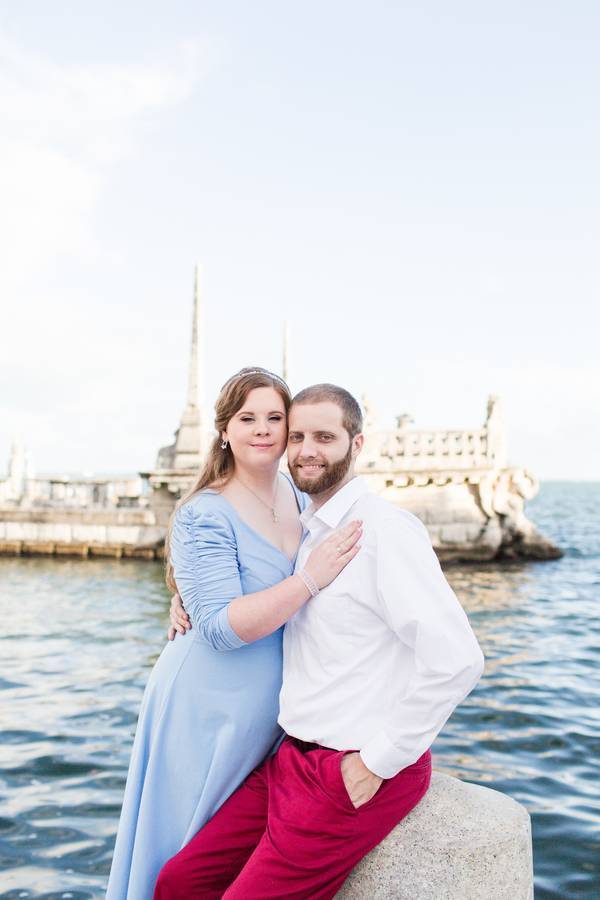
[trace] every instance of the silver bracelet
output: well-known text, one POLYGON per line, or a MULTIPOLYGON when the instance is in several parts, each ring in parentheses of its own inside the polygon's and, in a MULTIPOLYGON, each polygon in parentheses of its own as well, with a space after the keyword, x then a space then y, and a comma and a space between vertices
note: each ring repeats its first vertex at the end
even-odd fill
POLYGON ((300 569, 296 574, 300 577, 309 591, 312 599, 319 593, 319 589, 312 577, 307 573, 305 569, 300 569))

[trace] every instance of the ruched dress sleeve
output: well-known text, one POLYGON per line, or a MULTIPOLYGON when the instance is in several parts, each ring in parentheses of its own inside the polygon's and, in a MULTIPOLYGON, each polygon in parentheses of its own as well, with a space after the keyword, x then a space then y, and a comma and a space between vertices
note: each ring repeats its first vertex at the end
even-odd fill
POLYGON ((233 528, 225 516, 216 511, 201 509, 198 504, 188 503, 180 508, 175 516, 171 538, 171 557, 176 583, 185 608, 199 636, 217 651, 233 650, 247 645, 230 626, 227 610, 230 602, 243 594, 238 566, 237 547, 233 528))

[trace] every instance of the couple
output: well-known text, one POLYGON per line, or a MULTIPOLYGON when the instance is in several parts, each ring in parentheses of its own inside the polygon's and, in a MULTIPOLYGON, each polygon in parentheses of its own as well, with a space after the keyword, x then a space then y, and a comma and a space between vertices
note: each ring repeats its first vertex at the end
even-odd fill
MULTIPOLYGON (((317 385, 301 391, 292 401, 286 384, 264 369, 244 369, 225 384, 216 403, 216 438, 197 483, 177 509, 169 538, 170 584, 181 596, 193 628, 166 645, 150 676, 139 719, 107 895, 109 900, 216 898, 333 898, 352 869, 422 798, 431 779, 429 746, 457 704, 470 692, 482 673, 482 654, 459 603, 444 578, 424 527, 415 517, 372 494, 353 468, 363 443, 361 409, 347 390, 331 385, 317 385), (293 483, 277 469, 286 446, 293 483)), ((176 605, 175 620, 181 623, 186 615, 176 605)))

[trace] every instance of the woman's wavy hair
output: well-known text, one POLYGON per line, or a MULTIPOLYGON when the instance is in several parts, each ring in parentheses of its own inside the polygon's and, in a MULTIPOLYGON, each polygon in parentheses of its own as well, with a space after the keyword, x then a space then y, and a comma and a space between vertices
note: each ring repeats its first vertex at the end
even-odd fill
POLYGON ((177 510, 199 491, 210 486, 218 489, 224 487, 234 474, 235 462, 229 443, 225 449, 222 448, 222 435, 231 419, 243 406, 249 393, 256 388, 270 387, 277 391, 281 397, 287 414, 291 404, 291 393, 285 381, 267 370, 259 367, 246 367, 231 377, 222 387, 215 405, 215 416, 214 425, 217 433, 212 442, 198 477, 190 489, 177 503, 169 521, 164 552, 167 586, 173 593, 177 592, 171 560, 170 547, 173 522, 177 510))

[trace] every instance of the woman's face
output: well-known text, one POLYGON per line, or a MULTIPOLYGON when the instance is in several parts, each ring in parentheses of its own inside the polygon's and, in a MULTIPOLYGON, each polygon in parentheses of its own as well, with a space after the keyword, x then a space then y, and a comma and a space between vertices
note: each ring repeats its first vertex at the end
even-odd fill
POLYGON ((285 450, 287 442, 287 421, 284 403, 279 393, 273 387, 259 387, 250 391, 243 405, 228 422, 226 430, 222 434, 223 439, 228 440, 237 466, 249 469, 259 469, 271 467, 278 462, 285 450))

